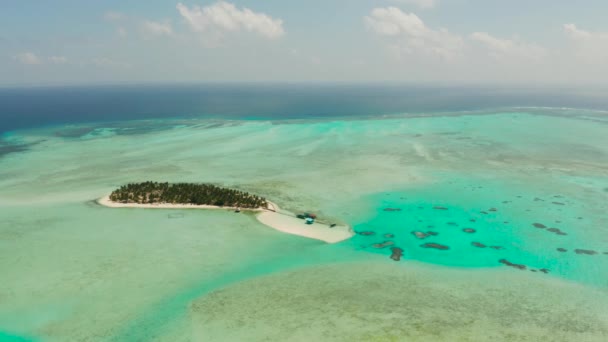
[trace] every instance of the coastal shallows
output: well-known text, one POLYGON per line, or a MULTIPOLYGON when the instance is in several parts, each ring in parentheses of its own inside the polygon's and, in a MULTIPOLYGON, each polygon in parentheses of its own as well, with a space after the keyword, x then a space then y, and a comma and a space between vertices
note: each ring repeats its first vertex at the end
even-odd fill
POLYGON ((281 232, 310 238, 330 243, 336 243, 348 239, 355 234, 349 225, 335 225, 331 226, 317 221, 313 225, 309 225, 303 220, 297 218, 295 214, 280 208, 274 203, 269 201, 262 197, 237 190, 215 186, 210 184, 180 183, 174 184, 153 182, 132 183, 122 186, 108 195, 97 200, 98 204, 113 208, 181 209, 221 209, 238 211, 243 210, 256 212, 256 218, 263 224, 281 232))

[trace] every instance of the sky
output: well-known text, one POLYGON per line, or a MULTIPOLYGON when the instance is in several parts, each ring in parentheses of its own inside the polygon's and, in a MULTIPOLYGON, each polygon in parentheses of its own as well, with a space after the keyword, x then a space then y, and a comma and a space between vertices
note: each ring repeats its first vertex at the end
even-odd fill
POLYGON ((395 82, 402 83, 591 85, 608 83, 608 0, 319 0, 240 0, 218 1, 194 0, 99 1, 63 0, 46 1, 30 0, 0 0, 0 86, 17 85, 226 82, 395 82))

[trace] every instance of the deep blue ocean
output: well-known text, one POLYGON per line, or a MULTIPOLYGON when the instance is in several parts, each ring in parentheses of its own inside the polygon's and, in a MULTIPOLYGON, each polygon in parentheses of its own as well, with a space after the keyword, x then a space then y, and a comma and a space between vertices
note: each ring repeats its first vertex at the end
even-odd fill
POLYGON ((414 114, 427 114, 466 111, 475 111, 517 107, 563 107, 607 110, 608 106, 608 91, 576 89, 536 89, 481 87, 446 87, 424 86, 318 84, 205 84, 201 85, 140 85, 63 87, 0 88, 0 132, 43 126, 71 123, 101 122, 176 117, 187 118, 194 117, 232 119, 294 119, 385 115, 409 113, 414 114))

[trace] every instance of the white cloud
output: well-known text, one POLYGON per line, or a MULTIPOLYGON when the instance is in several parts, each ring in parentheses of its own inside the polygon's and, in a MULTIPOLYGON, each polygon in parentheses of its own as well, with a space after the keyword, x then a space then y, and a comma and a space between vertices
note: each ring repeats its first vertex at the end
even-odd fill
POLYGON ((538 45, 523 42, 519 40, 511 39, 503 39, 495 37, 485 32, 475 32, 470 35, 470 39, 478 42, 484 45, 491 57, 501 60, 505 59, 508 60, 515 58, 526 59, 538 61, 542 60, 546 55, 546 50, 538 45))
POLYGON ((147 35, 153 35, 157 36, 168 35, 173 35, 173 30, 170 22, 158 22, 146 20, 141 25, 142 32, 147 35))
POLYGON ((42 57, 35 54, 31 52, 24 52, 13 56, 13 59, 22 64, 27 65, 31 65, 54 64, 64 64, 68 63, 68 59, 63 56, 58 56, 42 57))
POLYGON ((104 13, 103 18, 107 21, 112 22, 115 27, 115 31, 117 36, 123 38, 127 36, 127 31, 124 27, 118 25, 123 25, 128 24, 127 17, 124 13, 112 11, 107 11, 109 12, 104 13))
POLYGON ((395 7, 374 8, 370 15, 364 18, 368 28, 377 34, 392 37, 400 40, 396 43, 400 49, 409 54, 420 53, 439 57, 445 60, 453 60, 462 54, 463 45, 463 39, 459 36, 451 33, 445 29, 439 29, 435 30, 427 27, 421 19, 414 13, 406 13, 395 7))
POLYGON ((35 54, 31 52, 23 52, 13 56, 13 59, 22 64, 27 65, 37 65, 42 64, 42 60, 35 54))
POLYGON ((394 0, 392 1, 396 2, 409 5, 413 5, 418 7, 422 9, 430 9, 436 7, 438 1, 434 0, 394 0))
POLYGON ((103 18, 108 21, 119 21, 124 19, 127 17, 124 13, 113 11, 108 11, 104 13, 103 18))
POLYGON ((132 66, 128 63, 112 60, 112 59, 104 57, 99 57, 101 58, 94 58, 91 62, 92 65, 102 68, 111 68, 126 69, 131 67, 132 66))
POLYGON ((583 41, 591 39, 594 35, 590 32, 579 29, 575 24, 566 24, 562 27, 564 27, 564 31, 570 38, 574 40, 583 41))
POLYGON ((279 38, 285 34, 282 20, 273 18, 263 13, 258 13, 246 8, 239 9, 234 5, 225 1, 220 1, 212 5, 205 7, 194 6, 189 8, 181 3, 177 3, 177 8, 180 14, 186 21, 192 30, 196 32, 231 32, 246 31, 258 34, 266 38, 273 39, 279 38))
POLYGON ((601 63, 603 66, 608 58, 608 32, 597 32, 587 31, 579 28, 574 24, 565 24, 563 28, 565 33, 570 39, 573 44, 573 53, 579 58, 589 63, 601 63))
POLYGON ((69 61, 68 60, 66 57, 62 56, 52 56, 48 58, 48 61, 53 64, 65 64, 69 61))
POLYGON ((127 36, 128 34, 127 30, 123 27, 119 27, 116 29, 116 33, 118 36, 123 38, 127 36))

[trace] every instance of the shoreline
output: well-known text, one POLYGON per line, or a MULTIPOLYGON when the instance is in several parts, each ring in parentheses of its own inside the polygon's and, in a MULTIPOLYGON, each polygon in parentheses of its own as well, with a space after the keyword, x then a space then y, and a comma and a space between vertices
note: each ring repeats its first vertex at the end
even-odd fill
MULTIPOLYGON (((241 211, 248 211, 256 213, 256 219, 261 223, 280 232, 318 240, 331 244, 340 242, 348 239, 355 235, 351 227, 347 225, 338 225, 332 228, 327 224, 316 221, 313 225, 307 225, 304 220, 298 218, 292 213, 282 210, 275 203, 268 201, 268 204, 274 209, 256 208, 252 209, 248 208, 240 208, 241 211)), ((154 209, 193 209, 236 210, 236 207, 221 207, 210 205, 178 204, 162 203, 147 204, 129 203, 119 203, 111 201, 108 195, 96 200, 96 204, 111 208, 131 208, 154 209)))
MULTIPOLYGON (((179 204, 165 203, 140 204, 138 203, 123 203, 115 202, 110 200, 109 195, 107 195, 95 201, 100 205, 112 208, 137 208, 160 209, 213 209, 236 210, 238 207, 233 207, 225 206, 221 207, 212 205, 179 204)), ((239 210, 244 211, 263 211, 268 209, 258 208, 238 208, 239 210)), ((275 203, 268 202, 274 207, 276 207, 275 203)))

